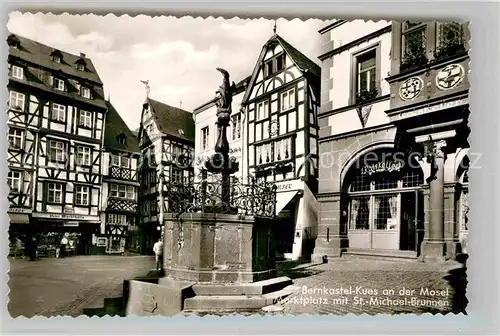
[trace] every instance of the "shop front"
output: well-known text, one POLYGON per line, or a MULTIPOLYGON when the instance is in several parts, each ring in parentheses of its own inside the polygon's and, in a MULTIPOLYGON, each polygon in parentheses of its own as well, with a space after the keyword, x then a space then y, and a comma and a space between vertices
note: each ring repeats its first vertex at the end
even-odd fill
POLYGON ((400 158, 394 153, 380 152, 371 152, 363 156, 353 164, 346 175, 343 186, 347 200, 343 202, 346 206, 347 224, 347 234, 349 248, 359 249, 412 251, 417 253, 424 234, 424 210, 422 186, 424 182, 423 173, 417 160, 413 157, 400 158))
POLYGON ((316 237, 318 208, 318 202, 306 184, 300 179, 277 182, 276 207, 276 214, 277 218, 275 228, 277 258, 296 260, 303 257, 310 257, 314 246, 314 241, 316 237))
POLYGON ((39 257, 59 257, 79 255, 87 255, 94 254, 92 239, 93 235, 98 234, 100 223, 98 216, 69 215, 65 214, 33 213, 32 230, 37 239, 37 249, 39 257))

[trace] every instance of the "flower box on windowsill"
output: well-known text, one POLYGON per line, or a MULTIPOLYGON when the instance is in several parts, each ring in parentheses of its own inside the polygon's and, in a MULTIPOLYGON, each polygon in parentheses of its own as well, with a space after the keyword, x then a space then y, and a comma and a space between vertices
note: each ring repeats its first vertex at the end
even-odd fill
POLYGON ((376 88, 373 89, 368 91, 366 90, 360 91, 362 92, 357 92, 355 98, 355 103, 358 104, 364 103, 371 100, 375 99, 378 95, 378 89, 376 88))
POLYGON ((453 58, 453 57, 458 56, 466 53, 465 47, 462 43, 454 42, 450 42, 443 45, 436 50, 434 57, 434 62, 438 62, 453 58))
POLYGON ((425 54, 423 53, 421 54, 416 54, 414 55, 408 54, 404 56, 400 66, 400 72, 406 72, 414 70, 425 66, 428 64, 428 60, 425 54))

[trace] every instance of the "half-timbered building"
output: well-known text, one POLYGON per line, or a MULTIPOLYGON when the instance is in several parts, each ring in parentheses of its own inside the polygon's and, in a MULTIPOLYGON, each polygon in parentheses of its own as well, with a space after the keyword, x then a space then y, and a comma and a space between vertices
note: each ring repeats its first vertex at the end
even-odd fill
POLYGON ((314 194, 317 189, 318 164, 317 145, 318 130, 317 117, 320 100, 320 67, 278 35, 274 34, 264 45, 255 66, 242 102, 247 111, 246 128, 248 151, 248 165, 249 175, 255 176, 259 180, 275 183, 277 187, 277 199, 276 212, 279 218, 276 224, 277 240, 277 254, 287 258, 296 259, 311 254, 316 233, 317 219, 317 202, 314 194))
POLYGON ((427 260, 442 260, 455 257, 462 249, 460 238, 465 241, 467 203, 468 135, 468 41, 470 37, 466 24, 430 22, 377 22, 334 20, 320 30, 322 42, 322 102, 319 117, 320 132, 319 147, 320 161, 325 164, 320 165, 318 198, 321 205, 319 228, 313 259, 318 260, 346 255, 365 255, 427 260))
MULTIPOLYGON (((233 93, 232 111, 230 124, 227 133, 227 137, 230 149, 229 150, 230 157, 234 158, 239 164, 239 170, 233 175, 243 181, 247 180, 248 171, 247 166, 246 146, 248 137, 246 137, 246 110, 241 103, 247 87, 250 76, 236 84, 236 89, 233 93)), ((195 178, 199 176, 200 171, 208 158, 215 153, 215 144, 217 140, 217 121, 215 99, 213 99, 193 110, 193 114, 195 123, 196 133, 195 154, 196 158, 194 167, 195 171, 195 178)))
POLYGON ((77 253, 90 253, 92 233, 99 230, 99 208, 101 189, 101 149, 106 105, 104 100, 102 83, 90 59, 83 54, 75 55, 62 51, 11 33, 8 38, 9 52, 9 122, 9 171, 8 179, 11 189, 9 196, 11 219, 12 224, 22 223, 29 233, 37 235, 40 253, 52 253, 64 233, 70 237, 68 249, 77 253))
POLYGON ((141 120, 138 137, 141 154, 139 166, 139 228, 141 235, 141 253, 152 254, 152 245, 161 237, 163 225, 163 215, 167 210, 169 200, 165 196, 168 187, 167 182, 172 181, 179 183, 192 183, 194 179, 194 170, 193 166, 195 130, 193 117, 192 113, 157 101, 148 97, 143 105, 141 120))
POLYGON ((96 246, 99 250, 109 254, 118 253, 124 253, 126 249, 132 251, 137 251, 139 247, 137 219, 137 199, 139 183, 137 170, 140 153, 136 135, 130 130, 118 112, 111 103, 107 100, 108 111, 106 115, 103 148, 103 174, 101 225, 101 232, 95 239, 96 246))

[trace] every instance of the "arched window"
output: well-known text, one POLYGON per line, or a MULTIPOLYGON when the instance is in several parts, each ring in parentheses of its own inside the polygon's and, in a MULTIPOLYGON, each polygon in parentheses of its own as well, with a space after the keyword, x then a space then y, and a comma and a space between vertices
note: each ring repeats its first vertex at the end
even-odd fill
POLYGON ((423 173, 415 157, 409 157, 403 158, 392 153, 379 151, 369 153, 358 160, 353 164, 346 175, 342 188, 349 194, 348 225, 349 230, 397 230, 401 216, 401 194, 418 189, 424 182, 423 173))

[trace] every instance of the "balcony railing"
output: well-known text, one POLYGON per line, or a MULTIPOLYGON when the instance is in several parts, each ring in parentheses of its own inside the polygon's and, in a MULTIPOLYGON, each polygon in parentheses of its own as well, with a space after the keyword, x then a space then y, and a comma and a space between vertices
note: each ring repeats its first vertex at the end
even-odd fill
POLYGON ((107 210, 111 210, 124 213, 133 213, 137 212, 137 203, 135 200, 131 200, 115 198, 109 198, 107 206, 107 210))
POLYGON ((111 166, 109 172, 109 177, 114 179, 123 180, 131 180, 135 181, 137 179, 137 175, 136 171, 132 171, 131 169, 122 167, 115 166, 111 166))

